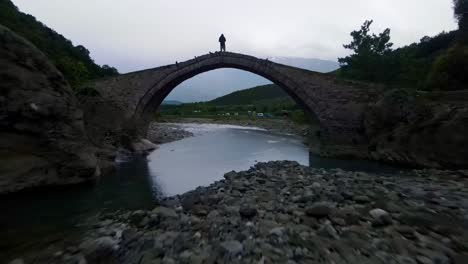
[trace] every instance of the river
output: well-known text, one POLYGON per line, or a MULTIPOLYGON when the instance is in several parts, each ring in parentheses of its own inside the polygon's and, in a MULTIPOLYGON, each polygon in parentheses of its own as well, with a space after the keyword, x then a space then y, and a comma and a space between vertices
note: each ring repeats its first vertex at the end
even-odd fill
POLYGON ((115 175, 103 178, 99 184, 92 186, 60 189, 44 192, 30 192, 4 196, 0 201, 0 225, 2 229, 0 235, 0 260, 3 254, 9 257, 40 249, 46 245, 70 238, 74 234, 79 235, 83 228, 82 223, 92 216, 98 216, 104 213, 119 210, 149 209, 155 206, 160 198, 164 196, 180 194, 202 185, 208 185, 223 178, 224 173, 233 170, 245 170, 256 163, 274 160, 294 160, 303 165, 310 165, 316 167, 340 167, 346 169, 377 171, 387 170, 391 171, 396 169, 371 162, 324 159, 309 155, 308 147, 304 146, 302 137, 274 133, 257 128, 249 128, 227 125, 199 124, 180 124, 183 128, 194 133, 194 136, 162 145, 147 157, 120 158, 115 175))

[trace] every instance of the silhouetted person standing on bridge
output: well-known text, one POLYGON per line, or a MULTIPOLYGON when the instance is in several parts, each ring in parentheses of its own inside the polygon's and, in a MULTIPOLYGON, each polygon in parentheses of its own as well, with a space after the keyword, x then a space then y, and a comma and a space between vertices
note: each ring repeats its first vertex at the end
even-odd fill
POLYGON ((226 47, 225 42, 226 44, 226 39, 222 33, 219 39, 220 45, 220 50, 221 52, 225 51, 224 52, 226 51, 226 47))

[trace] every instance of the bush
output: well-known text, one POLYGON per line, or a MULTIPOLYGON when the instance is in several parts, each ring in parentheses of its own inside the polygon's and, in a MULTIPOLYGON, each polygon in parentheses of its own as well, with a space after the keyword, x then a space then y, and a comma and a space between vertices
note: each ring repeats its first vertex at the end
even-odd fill
POLYGON ((92 97, 96 96, 100 96, 100 94, 96 89, 89 87, 83 87, 76 90, 76 94, 80 96, 88 96, 92 97))
POLYGON ((429 74, 427 81, 427 88, 431 90, 444 90, 442 91, 457 90, 468 89, 467 85, 468 83, 468 47, 459 44, 451 48, 445 53, 439 56, 435 61, 429 74))
POLYGON ((291 113, 291 120, 292 118, 293 122, 300 123, 306 123, 306 118, 304 112, 301 110, 296 110, 291 113))

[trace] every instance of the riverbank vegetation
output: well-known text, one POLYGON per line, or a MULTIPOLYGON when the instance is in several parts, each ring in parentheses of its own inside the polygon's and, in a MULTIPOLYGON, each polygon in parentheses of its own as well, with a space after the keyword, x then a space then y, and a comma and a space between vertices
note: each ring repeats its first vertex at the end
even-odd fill
POLYGON ((107 65, 100 66, 95 63, 90 56, 90 51, 80 44, 76 46, 69 40, 49 27, 38 21, 34 16, 20 12, 18 8, 9 0, 0 0, 0 24, 7 27, 16 33, 27 39, 48 56, 55 65, 63 74, 71 86, 75 88, 89 80, 99 78, 118 75, 117 69, 107 65))
POLYGON ((432 37, 425 36, 418 42, 396 49, 392 49, 393 45, 390 41, 390 28, 378 34, 369 33, 373 20, 365 21, 359 30, 351 32, 352 41, 344 47, 353 51, 351 55, 339 59, 341 67, 336 73, 341 78, 386 84, 391 87, 406 88, 431 91, 438 90, 446 91, 468 89, 468 47, 467 28, 468 0, 454 0, 454 7, 455 17, 459 24, 459 30, 444 32, 432 37))
POLYGON ((305 123, 306 119, 305 114, 293 100, 293 99, 286 94, 283 89, 274 84, 270 84, 234 92, 207 102, 188 103, 177 105, 167 104, 163 104, 160 108, 158 115, 167 118, 208 118, 218 120, 228 120, 232 119, 243 120, 272 119, 270 118, 288 118, 297 123, 305 123))

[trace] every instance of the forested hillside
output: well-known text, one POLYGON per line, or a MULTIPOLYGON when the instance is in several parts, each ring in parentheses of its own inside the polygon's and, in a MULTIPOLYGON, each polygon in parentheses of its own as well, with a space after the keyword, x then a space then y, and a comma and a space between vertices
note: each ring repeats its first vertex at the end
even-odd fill
POLYGON ((52 60, 58 69, 63 73, 70 84, 75 87, 88 80, 108 76, 117 75, 118 73, 116 69, 107 65, 99 66, 90 58, 90 53, 85 47, 80 45, 74 46, 72 42, 50 28, 36 20, 34 16, 22 13, 18 9, 10 0, 0 0, 0 24, 5 26, 13 31, 29 40, 52 60))
POLYGON ((248 89, 237 91, 224 96, 220 97, 208 102, 208 104, 213 105, 245 105, 254 104, 259 101, 262 101, 274 99, 283 99, 288 97, 284 90, 278 86, 274 84, 270 84, 268 85, 259 86, 248 89))
POLYGON ((381 83, 402 88, 425 90, 453 90, 468 89, 468 45, 467 28, 468 0, 454 0, 454 9, 455 17, 459 23, 459 30, 448 32, 442 32, 434 37, 424 36, 419 42, 393 50, 390 35, 391 30, 389 28, 378 34, 370 33, 373 20, 365 21, 360 29, 351 32, 352 41, 344 47, 353 51, 352 55, 339 59, 341 67, 337 72, 338 76, 342 78, 381 83))
POLYGON ((159 112, 164 116, 195 117, 209 117, 231 115, 248 116, 254 115, 254 113, 262 113, 277 117, 282 116, 286 113, 290 113, 293 120, 300 122, 305 122, 305 117, 303 112, 291 97, 286 94, 282 88, 274 84, 270 84, 237 91, 224 96, 220 97, 208 102, 188 103, 177 105, 162 105, 159 112))

